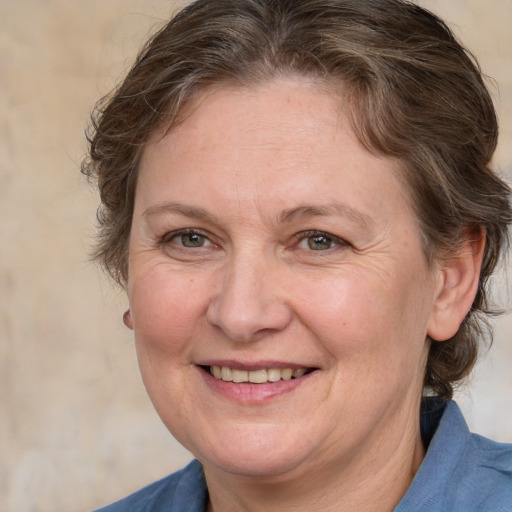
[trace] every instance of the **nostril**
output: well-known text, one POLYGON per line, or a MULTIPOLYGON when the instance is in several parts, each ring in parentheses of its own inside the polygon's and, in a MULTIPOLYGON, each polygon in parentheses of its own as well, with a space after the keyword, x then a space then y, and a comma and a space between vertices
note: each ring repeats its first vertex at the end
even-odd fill
POLYGON ((290 323, 292 315, 287 306, 277 301, 264 303, 260 302, 251 304, 241 300, 236 303, 230 302, 225 298, 221 298, 222 303, 212 304, 207 313, 207 321, 226 336, 235 342, 254 342, 275 334, 286 328, 290 323))

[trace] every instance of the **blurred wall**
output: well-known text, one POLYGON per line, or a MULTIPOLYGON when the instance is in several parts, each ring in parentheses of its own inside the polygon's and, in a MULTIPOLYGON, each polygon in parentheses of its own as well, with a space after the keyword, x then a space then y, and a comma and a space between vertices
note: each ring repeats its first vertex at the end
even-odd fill
MULTIPOLYGON (((147 33, 173 12, 179 2, 150 0, 0 0, 0 447, 0 510, 7 512, 63 512, 86 511, 120 497, 183 465, 190 455, 173 441, 154 413, 139 378, 130 332, 123 327, 121 319, 127 300, 87 258, 94 234, 96 196, 77 170, 85 149, 83 132, 93 103, 120 79, 147 33)), ((495 96, 502 124, 502 136, 495 164, 510 173, 512 166, 512 6, 511 0, 424 0, 422 4, 445 17, 465 43, 476 53, 485 71, 500 84, 495 96)), ((480 364, 470 387, 458 395, 473 429, 498 439, 512 441, 512 371, 511 316, 505 316, 497 322, 497 340, 487 359, 480 364)), ((502 303, 509 299, 505 273, 495 279, 502 303)))

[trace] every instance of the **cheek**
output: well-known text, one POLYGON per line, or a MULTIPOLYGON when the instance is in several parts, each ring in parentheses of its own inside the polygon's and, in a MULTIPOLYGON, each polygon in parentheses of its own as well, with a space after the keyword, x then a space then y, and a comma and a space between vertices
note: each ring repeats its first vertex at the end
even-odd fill
POLYGON ((349 270, 335 279, 327 279, 314 285, 302 283, 301 289, 307 290, 302 296, 300 317, 303 323, 335 358, 341 361, 345 359, 360 359, 366 368, 378 366, 383 368, 393 360, 400 364, 400 360, 408 360, 412 357, 418 358, 423 349, 426 333, 428 312, 421 287, 412 273, 385 277, 370 271, 353 271, 349 270))
POLYGON ((193 336, 194 331, 198 329, 205 312, 207 300, 205 291, 209 289, 205 283, 200 284, 198 277, 188 276, 159 267, 155 268, 143 273, 134 273, 129 288, 129 297, 134 323, 135 339, 140 350, 149 350, 161 355, 165 353, 170 354, 181 350, 193 336))
POLYGON ((193 357, 194 341, 200 338, 201 319, 204 306, 202 298, 205 293, 199 293, 204 287, 198 287, 196 279, 157 265, 152 269, 142 272, 133 271, 129 288, 130 306, 134 323, 135 348, 142 379, 153 405, 164 422, 169 428, 173 426, 172 432, 179 436, 181 427, 186 424, 184 419, 190 414, 189 403, 185 398, 194 368, 190 363, 193 357), (171 410, 172 416, 168 417, 171 410))

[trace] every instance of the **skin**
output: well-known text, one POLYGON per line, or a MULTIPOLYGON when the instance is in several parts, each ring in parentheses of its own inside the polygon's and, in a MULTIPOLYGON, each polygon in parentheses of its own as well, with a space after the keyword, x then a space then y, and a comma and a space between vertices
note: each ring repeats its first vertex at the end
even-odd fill
POLYGON ((210 511, 296 510, 356 510, 392 510, 408 488, 424 456, 419 427, 419 407, 429 344, 427 334, 438 341, 452 336, 472 303, 483 237, 439 265, 428 266, 423 255, 419 230, 395 161, 370 154, 357 142, 344 111, 343 98, 301 77, 263 83, 254 88, 217 88, 202 94, 184 122, 167 134, 156 133, 141 162, 130 241, 128 293, 131 312, 127 322, 134 330, 140 370, 151 401, 171 433, 203 463, 210 494, 210 511), (315 370, 286 387, 252 384, 223 386, 201 368, 212 364, 249 368, 280 366, 315 370))

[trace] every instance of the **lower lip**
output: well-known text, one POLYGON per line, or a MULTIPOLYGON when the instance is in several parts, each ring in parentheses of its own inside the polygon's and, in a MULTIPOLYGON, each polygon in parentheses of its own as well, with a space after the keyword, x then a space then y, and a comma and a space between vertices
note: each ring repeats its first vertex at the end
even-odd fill
POLYGON ((239 383, 229 382, 218 379, 201 369, 199 369, 207 385, 215 392, 233 401, 248 404, 254 404, 266 402, 295 390, 311 378, 315 372, 310 373, 296 379, 286 380, 281 380, 277 382, 257 384, 249 383, 239 383))

